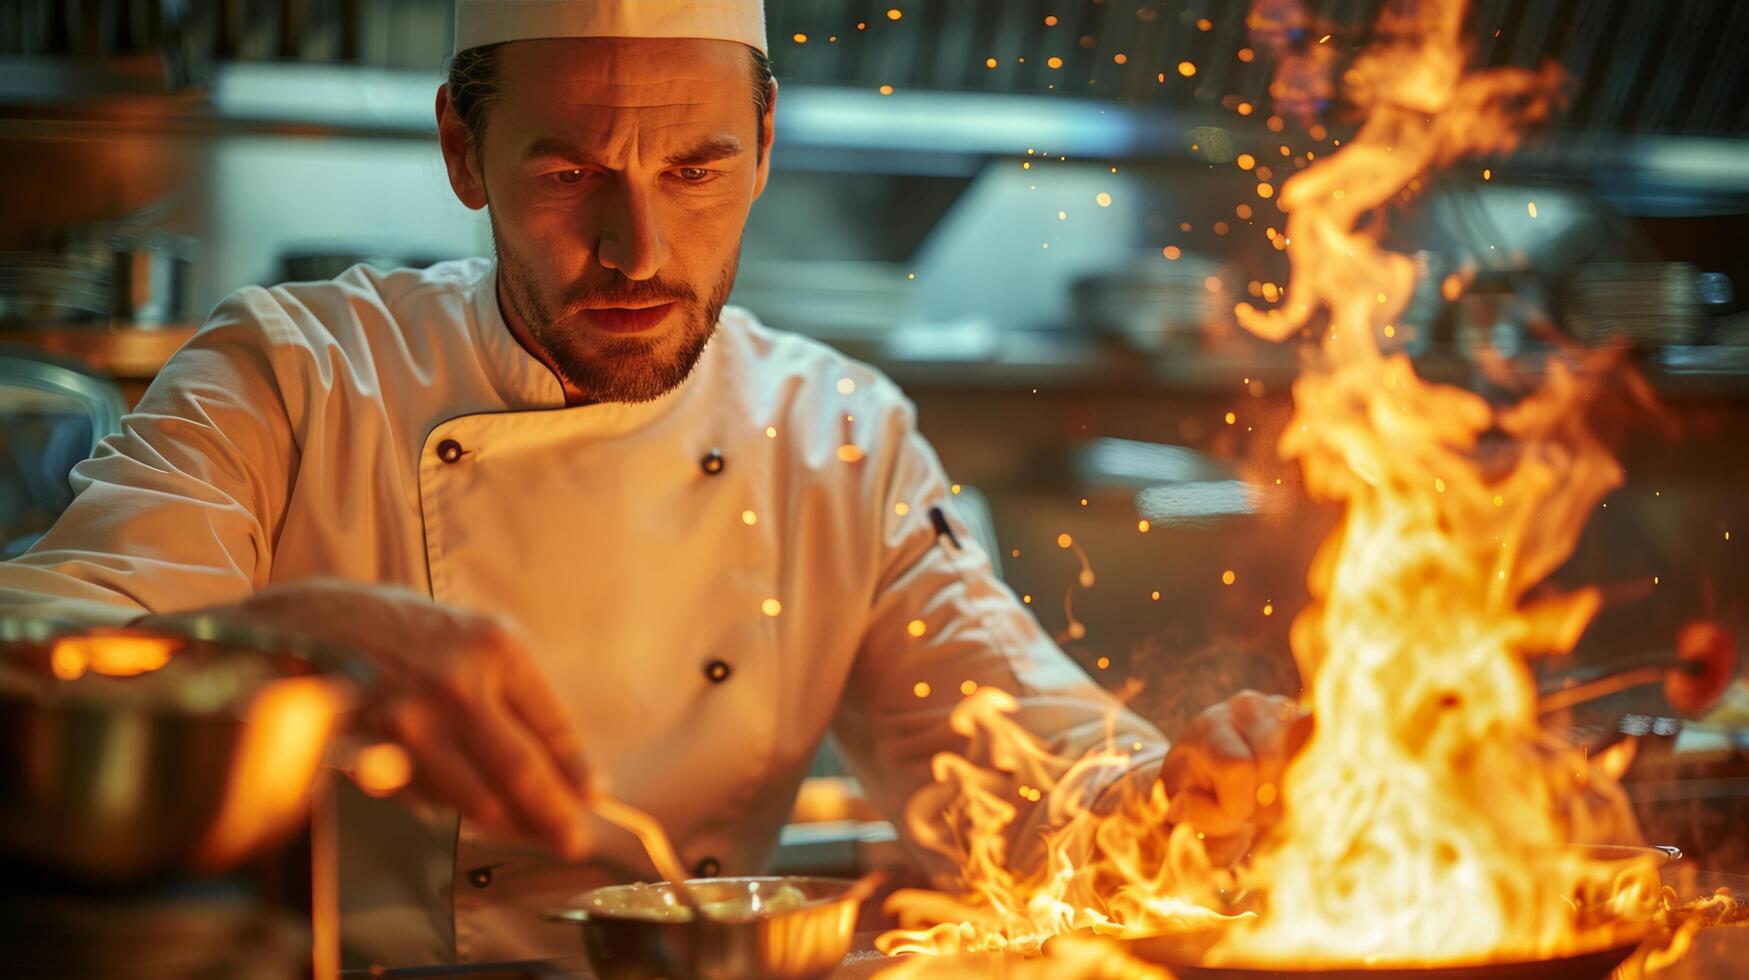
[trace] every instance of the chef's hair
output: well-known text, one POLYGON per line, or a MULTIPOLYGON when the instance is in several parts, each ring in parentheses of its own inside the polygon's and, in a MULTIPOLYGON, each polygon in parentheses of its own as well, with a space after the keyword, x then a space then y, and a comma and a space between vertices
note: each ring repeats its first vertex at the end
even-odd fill
MULTIPOLYGON (((471 150, 477 152, 485 130, 488 107, 500 96, 497 75, 497 53, 502 44, 491 44, 459 51, 453 56, 448 67, 447 86, 450 102, 466 130, 471 150)), ((756 158, 762 161, 766 136, 765 118, 775 92, 774 76, 768 55, 756 49, 748 48, 751 57, 751 83, 757 123, 756 158)))

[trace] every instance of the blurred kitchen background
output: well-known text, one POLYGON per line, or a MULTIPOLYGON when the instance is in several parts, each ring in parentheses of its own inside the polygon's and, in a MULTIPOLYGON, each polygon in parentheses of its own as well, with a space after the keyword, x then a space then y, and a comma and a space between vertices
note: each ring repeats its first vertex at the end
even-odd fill
MULTIPOLYGON (((1134 702, 1172 732, 1193 709, 1244 686, 1294 692, 1287 627, 1305 599, 1304 571, 1333 514, 1305 502, 1297 472, 1274 455, 1299 354, 1246 337, 1230 321, 1236 300, 1272 301, 1286 278, 1281 212, 1255 192, 1336 148, 1355 120, 1327 83, 1364 43, 1381 0, 766 0, 779 96, 774 179, 751 217, 735 299, 771 324, 813 335, 878 365, 908 390, 972 513, 985 515, 1003 575, 1090 672, 1114 686, 1140 679, 1134 702), (1097 579, 1078 586, 1084 556, 1097 579)), ((448 0, 0 0, 0 414, 0 548, 21 550, 66 502, 65 474, 218 300, 241 285, 334 275, 355 262, 416 265, 490 251, 486 221, 451 197, 434 138, 433 97, 452 38, 448 0)), ((1603 583, 1611 604, 1572 657, 1541 667, 1549 684, 1659 657, 1697 617, 1743 627, 1749 507, 1749 4, 1735 0, 1475 0, 1468 30, 1480 65, 1561 63, 1572 76, 1570 104, 1512 156, 1463 162, 1393 214, 1392 247, 1416 254, 1428 275, 1394 342, 1415 355, 1423 373, 1505 396, 1537 373, 1552 329, 1593 342, 1631 341, 1658 408, 1629 397, 1596 407, 1628 470, 1562 579, 1603 583), (1455 303, 1440 294, 1454 273, 1470 283, 1455 303)), ((1654 686, 1574 710, 1561 724, 1599 745, 1629 730, 1646 738, 1633 791, 1654 837, 1723 864, 1743 865, 1749 788, 1749 704, 1732 700, 1705 719, 1680 719, 1654 686)))

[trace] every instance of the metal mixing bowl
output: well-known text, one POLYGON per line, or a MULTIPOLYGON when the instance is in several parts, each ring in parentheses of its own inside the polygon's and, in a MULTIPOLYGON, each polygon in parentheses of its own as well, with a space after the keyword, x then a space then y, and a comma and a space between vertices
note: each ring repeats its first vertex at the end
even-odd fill
POLYGON ((341 714, 369 681, 356 661, 292 637, 189 617, 179 629, 89 629, 36 620, 0 619, 0 860, 35 871, 116 886, 167 874, 224 872, 295 829, 306 817, 309 791, 341 714), (106 644, 163 653, 163 659, 108 673, 79 653, 106 644))
POLYGON ((687 919, 668 883, 612 886, 589 891, 578 897, 573 905, 549 917, 579 926, 589 966, 600 980, 747 980, 806 980, 828 976, 840 965, 850 949, 859 905, 850 881, 807 877, 745 877, 691 880, 686 886, 701 903, 738 902, 753 905, 770 898, 786 885, 801 891, 807 902, 797 910, 702 920, 687 919))

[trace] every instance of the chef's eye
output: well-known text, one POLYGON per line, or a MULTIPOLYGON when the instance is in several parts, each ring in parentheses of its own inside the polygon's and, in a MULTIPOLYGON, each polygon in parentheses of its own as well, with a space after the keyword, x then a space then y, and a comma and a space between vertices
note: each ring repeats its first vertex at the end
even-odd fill
POLYGON ((681 180, 688 183, 703 183, 711 179, 714 175, 713 171, 699 167, 681 167, 675 171, 681 180))
POLYGON ((584 177, 583 170, 574 168, 569 170, 557 171, 551 176, 560 183, 566 185, 574 185, 580 183, 584 177))

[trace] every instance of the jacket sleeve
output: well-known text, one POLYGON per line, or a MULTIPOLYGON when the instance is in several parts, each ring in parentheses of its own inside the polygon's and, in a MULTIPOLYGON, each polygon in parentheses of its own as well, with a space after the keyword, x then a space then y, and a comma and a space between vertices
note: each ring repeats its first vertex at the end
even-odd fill
POLYGON ((234 295, 218 308, 205 326, 167 362, 138 405, 70 476, 75 498, 54 525, 25 555, 0 565, 0 616, 32 616, 95 624, 121 624, 147 612, 171 611, 236 600, 266 583, 276 528, 284 509, 298 456, 272 362, 272 333, 284 327, 284 315, 264 290, 248 289, 234 295))
POLYGON ((1086 803, 1102 802, 1120 783, 1150 785, 1168 746, 1164 736, 1095 683, 1045 634, 1032 614, 995 575, 990 561, 956 513, 952 490, 932 449, 914 427, 914 411, 907 402, 889 418, 883 437, 899 449, 883 482, 881 567, 864 635, 833 730, 836 742, 876 808, 899 828, 934 875, 951 876, 953 866, 929 841, 954 841, 956 835, 916 824, 939 814, 929 803, 933 759, 942 752, 966 756, 980 767, 987 787, 1018 806, 1009 831, 1009 852, 1017 862, 1028 860, 1051 822, 1052 799, 1034 807, 1021 794, 1028 768, 993 764, 989 737, 979 736, 976 751, 966 736, 950 728, 952 710, 973 691, 993 687, 1013 698, 1012 726, 1060 759, 1074 761, 1090 751, 1112 747, 1129 757, 1074 787, 1086 803))

